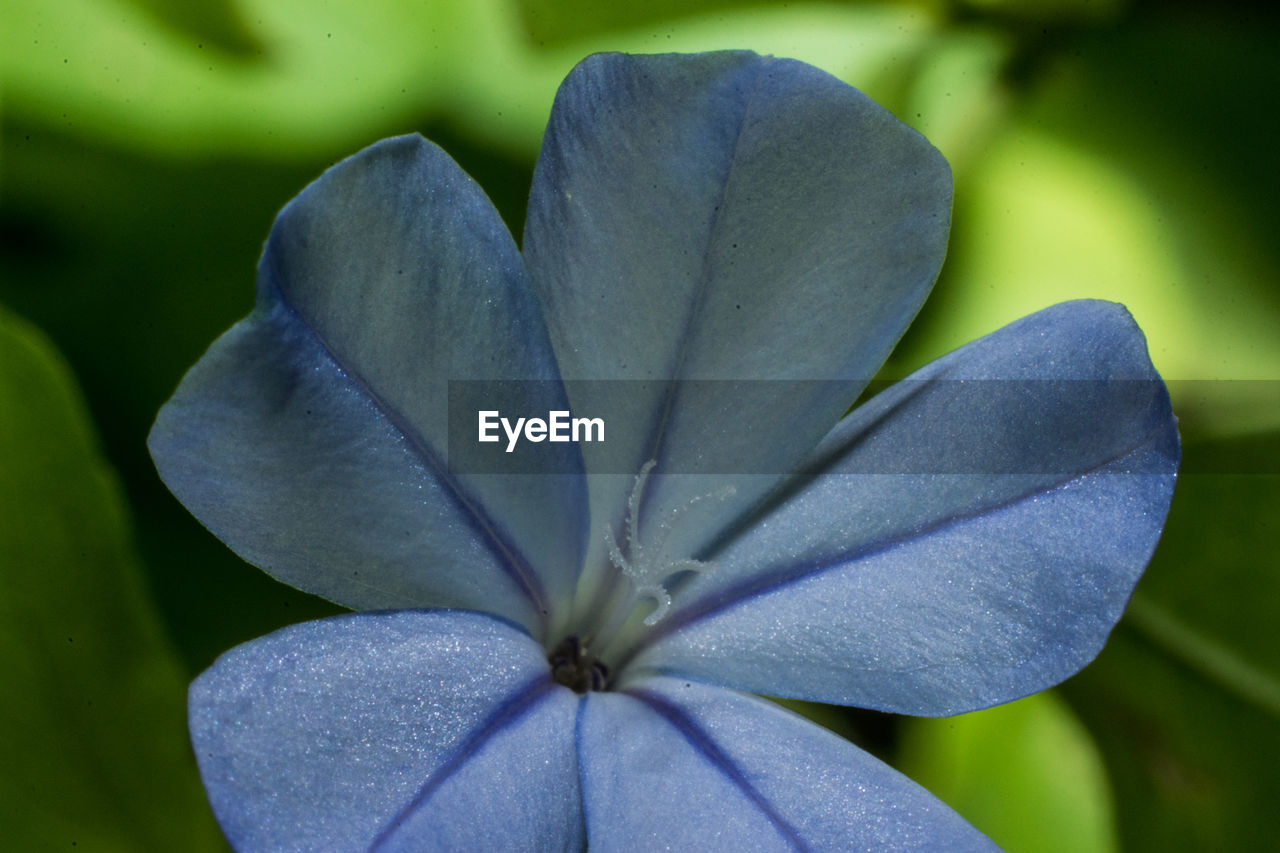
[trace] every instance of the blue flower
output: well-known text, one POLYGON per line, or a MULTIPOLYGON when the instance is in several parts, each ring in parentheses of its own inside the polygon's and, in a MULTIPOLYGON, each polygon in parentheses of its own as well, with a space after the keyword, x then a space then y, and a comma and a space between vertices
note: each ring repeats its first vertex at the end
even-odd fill
POLYGON ((1058 683, 1094 658, 1117 620, 1155 545, 1170 501, 1179 454, 1175 422, 1141 334, 1122 306, 1085 300, 1047 308, 946 356, 842 418, 925 300, 944 255, 951 203, 950 171, 937 150, 857 91, 805 64, 737 52, 687 56, 591 56, 561 86, 535 173, 521 253, 481 190, 439 149, 417 136, 385 140, 333 167, 281 211, 262 254, 254 311, 214 343, 159 414, 149 445, 165 483, 220 539, 277 578, 362 612, 287 628, 225 653, 190 689, 190 729, 207 792, 228 839, 241 850, 988 849, 989 841, 920 787, 848 743, 751 692, 923 715, 952 714, 1012 700, 1058 683), (467 471, 450 456, 450 387, 513 378, 501 385, 512 416, 568 410, 604 421, 606 441, 541 445, 516 473, 467 471))

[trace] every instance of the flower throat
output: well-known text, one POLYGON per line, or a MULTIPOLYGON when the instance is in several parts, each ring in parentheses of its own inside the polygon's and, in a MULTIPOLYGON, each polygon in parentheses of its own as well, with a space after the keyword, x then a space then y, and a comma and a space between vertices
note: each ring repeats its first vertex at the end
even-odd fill
POLYGON ((699 495, 672 509, 659 521, 652 542, 643 542, 640 535, 640 508, 650 475, 656 466, 656 460, 651 459, 644 464, 637 475, 628 498, 623 538, 620 542, 611 525, 606 524, 603 532, 609 555, 608 577, 586 612, 579 612, 573 621, 587 630, 574 631, 552 649, 548 657, 554 680, 580 693, 609 689, 610 671, 603 658, 631 645, 666 615, 671 606, 671 597, 668 587, 674 577, 690 572, 708 574, 715 569, 715 563, 689 558, 671 560, 664 555, 664 548, 682 514, 700 502, 709 499, 724 500, 736 491, 729 485, 716 492, 699 495), (636 618, 647 601, 652 607, 637 626, 636 618))

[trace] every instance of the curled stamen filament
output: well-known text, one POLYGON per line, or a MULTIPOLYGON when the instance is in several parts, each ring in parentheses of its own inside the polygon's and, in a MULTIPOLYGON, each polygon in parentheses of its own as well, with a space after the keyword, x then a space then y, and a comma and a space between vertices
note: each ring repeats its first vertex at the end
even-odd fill
POLYGON ((640 539, 639 514, 642 497, 650 475, 656 465, 656 460, 650 460, 641 467, 628 499, 624 541, 620 542, 609 524, 604 530, 610 563, 631 583, 623 595, 615 595, 609 606, 609 615, 605 623, 595 634, 593 645, 601 650, 609 646, 639 603, 646 600, 654 601, 654 609, 642 619, 645 626, 652 626, 664 617, 671 605, 671 597, 665 585, 673 576, 685 572, 709 573, 715 569, 714 563, 688 558, 663 563, 662 555, 667 542, 675 529, 675 523, 680 515, 698 503, 709 498, 723 500, 736 492, 730 485, 715 492, 693 496, 684 505, 671 508, 658 523, 656 540, 646 544, 640 539))

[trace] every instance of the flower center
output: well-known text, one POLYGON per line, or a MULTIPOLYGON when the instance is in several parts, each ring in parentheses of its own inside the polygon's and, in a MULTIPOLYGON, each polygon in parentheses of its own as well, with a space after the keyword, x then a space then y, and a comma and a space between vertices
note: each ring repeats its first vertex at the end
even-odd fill
POLYGON ((690 498, 682 505, 670 508, 651 526, 647 540, 641 537, 640 509, 648 481, 657 461, 648 460, 637 475, 628 499, 621 538, 609 524, 603 530, 608 557, 604 580, 586 606, 580 609, 573 623, 576 627, 548 655, 554 680, 580 693, 607 688, 611 673, 603 659, 615 659, 664 617, 672 605, 669 585, 675 577, 693 572, 707 573, 715 569, 714 563, 688 558, 672 558, 664 549, 682 515, 699 502, 709 499, 723 499, 734 493, 732 487, 690 498))
POLYGON ((600 691, 606 688, 609 673, 607 666, 590 655, 577 636, 570 636, 553 649, 548 657, 553 679, 558 683, 571 689, 580 694, 584 694, 590 691, 600 691))

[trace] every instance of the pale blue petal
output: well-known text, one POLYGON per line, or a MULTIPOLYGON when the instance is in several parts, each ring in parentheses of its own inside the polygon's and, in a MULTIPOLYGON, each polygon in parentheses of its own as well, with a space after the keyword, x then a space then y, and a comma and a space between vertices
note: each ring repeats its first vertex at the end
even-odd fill
POLYGON ((758 692, 926 715, 957 713, 1017 698, 1057 683, 1093 660, 1120 615, 1158 540, 1172 495, 1180 447, 1166 389, 1149 363, 1144 338, 1122 306, 1100 302, 1073 302, 1046 309, 959 350, 869 402, 838 426, 813 459, 817 473, 803 476, 716 554, 717 572, 678 592, 676 609, 656 627, 635 665, 758 692))
MULTIPOLYGON (((838 419, 886 356, 926 297, 943 258, 949 222, 952 178, 943 158, 927 141, 856 90, 811 66, 742 51, 684 56, 596 55, 576 66, 559 89, 535 174, 524 241, 526 266, 543 306, 575 413, 605 419, 606 441, 583 448, 589 473, 620 475, 593 479, 591 502, 596 525, 619 524, 632 478, 649 459, 657 462, 646 499, 650 529, 700 494, 716 491, 722 477, 672 477, 691 473, 789 472, 838 419), (641 381, 573 382, 580 379, 641 381)), ((704 502, 670 538, 671 552, 686 556, 775 479, 762 477, 739 482, 737 495, 704 502)))
POLYGON ((549 445, 544 470, 564 475, 468 476, 448 467, 448 381, 514 378, 551 380, 507 385, 509 409, 528 415, 565 407, 546 333, 510 236, 480 189, 443 152, 418 136, 386 140, 333 167, 289 204, 277 218, 259 267, 258 300, 253 313, 213 344, 159 414, 149 443, 163 480, 197 517, 236 552, 281 580, 355 608, 450 606, 488 610, 536 627, 554 601, 566 599, 581 561, 585 500, 577 453, 570 444, 549 445))
POLYGON ((954 850, 996 850, 992 843, 924 789, 845 740, 765 700, 690 682, 657 678, 638 681, 625 693, 589 694, 577 728, 589 846, 593 853, 640 850, 861 851, 954 850))
POLYGON ((577 696, 551 682, 542 648, 513 626, 482 614, 446 611, 403 611, 345 616, 293 626, 231 650, 193 683, 190 693, 190 727, 196 755, 215 815, 236 850, 581 849, 582 819, 573 737, 577 696))

